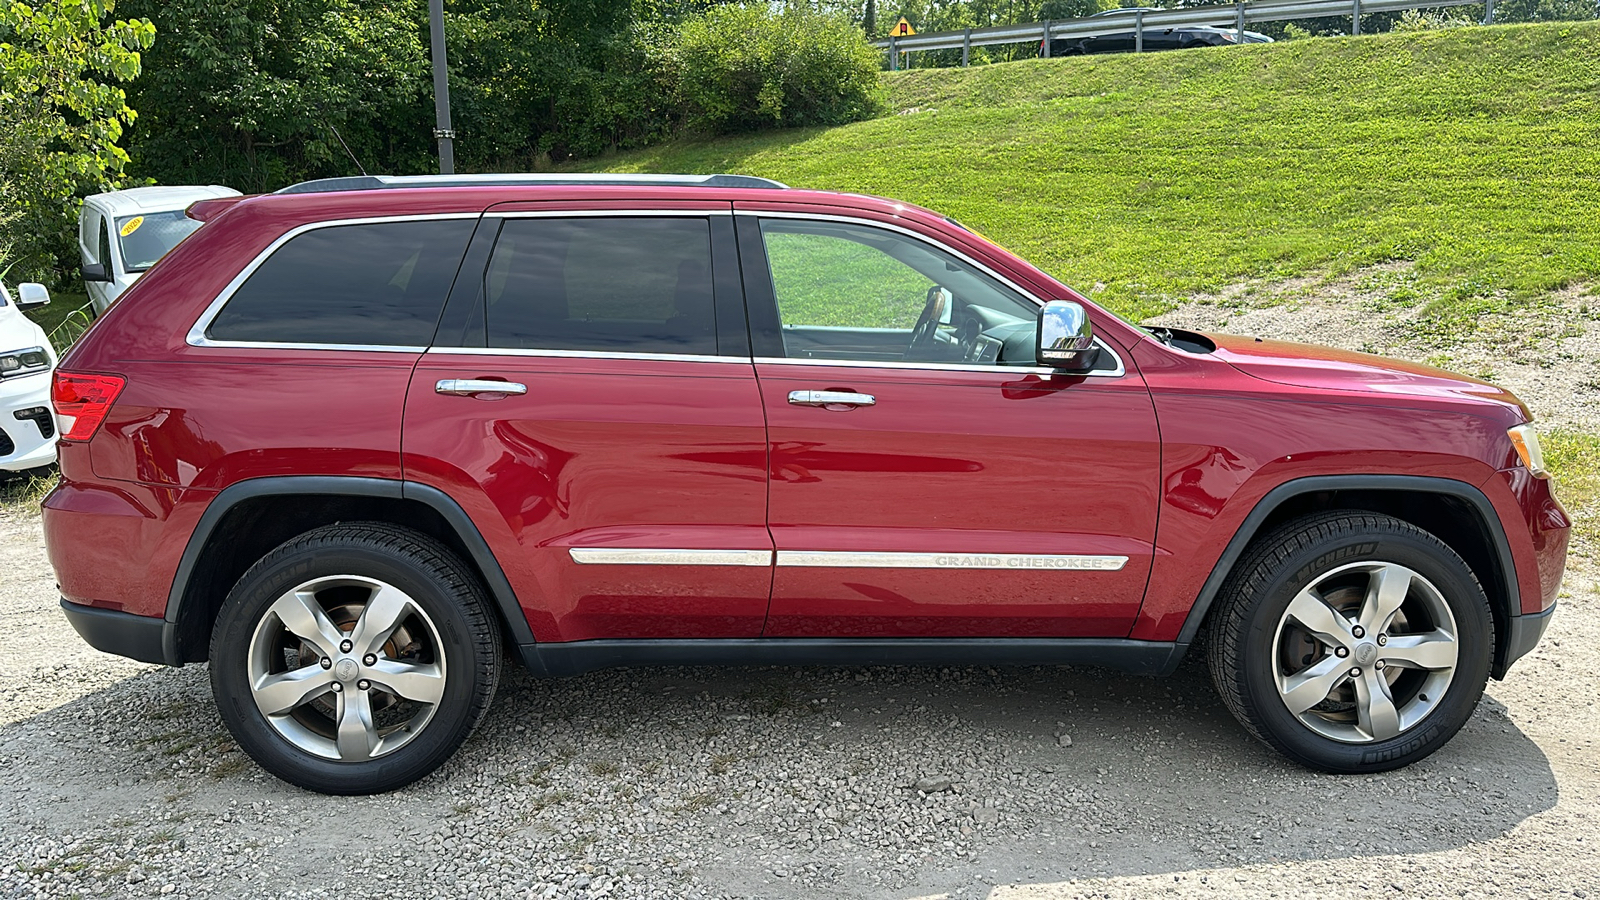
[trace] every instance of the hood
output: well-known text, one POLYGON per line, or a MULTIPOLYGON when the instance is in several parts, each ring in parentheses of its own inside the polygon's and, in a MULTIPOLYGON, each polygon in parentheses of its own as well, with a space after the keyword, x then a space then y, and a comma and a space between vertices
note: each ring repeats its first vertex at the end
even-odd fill
POLYGON ((8 296, 0 294, 0 351, 18 350, 42 345, 53 360, 54 355, 42 329, 18 309, 8 296))
POLYGON ((1323 346, 1207 333, 1217 347, 1214 356, 1250 376, 1273 383, 1319 390, 1343 391, 1367 394, 1484 402, 1516 408, 1526 421, 1532 418, 1524 404, 1510 392, 1488 382, 1433 367, 1365 353, 1341 350, 1323 346))

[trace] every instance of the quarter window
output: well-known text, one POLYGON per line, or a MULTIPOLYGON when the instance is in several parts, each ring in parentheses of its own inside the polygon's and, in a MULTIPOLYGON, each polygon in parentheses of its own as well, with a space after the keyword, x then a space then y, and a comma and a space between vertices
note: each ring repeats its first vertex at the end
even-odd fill
POLYGON ((290 239, 248 277, 215 318, 207 332, 212 339, 285 343, 422 347, 429 344, 474 223, 471 218, 348 225, 312 230, 290 239))
POLYGON ((505 221, 485 276, 486 327, 489 346, 498 348, 715 355, 716 339, 709 222, 695 217, 575 218, 512 218, 505 221))
POLYGON ((880 228, 835 222, 764 218, 761 230, 774 290, 786 355, 792 358, 978 364, 1032 364, 1036 307, 1027 299, 950 254, 927 243, 880 228))

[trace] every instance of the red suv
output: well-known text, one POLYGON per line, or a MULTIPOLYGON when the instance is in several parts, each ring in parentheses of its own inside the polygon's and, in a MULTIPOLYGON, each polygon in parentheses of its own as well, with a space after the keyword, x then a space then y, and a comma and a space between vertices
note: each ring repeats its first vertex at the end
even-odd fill
POLYGON ((169 665, 208 661, 217 705, 240 746, 276 776, 314 790, 347 794, 395 789, 440 767, 487 710, 506 654, 546 676, 641 664, 1084 664, 1162 675, 1203 645, 1222 699, 1251 733, 1300 763, 1334 772, 1372 772, 1408 764, 1440 748, 1470 716, 1486 684, 1533 647, 1549 623, 1563 568, 1570 521, 1553 496, 1525 405, 1496 386, 1426 367, 1318 347, 1132 326, 947 217, 888 199, 798 190, 743 176, 348 178, 298 185, 274 195, 201 201, 189 214, 207 223, 150 270, 70 351, 54 377, 62 482, 44 503, 46 537, 70 622, 97 649, 169 665))

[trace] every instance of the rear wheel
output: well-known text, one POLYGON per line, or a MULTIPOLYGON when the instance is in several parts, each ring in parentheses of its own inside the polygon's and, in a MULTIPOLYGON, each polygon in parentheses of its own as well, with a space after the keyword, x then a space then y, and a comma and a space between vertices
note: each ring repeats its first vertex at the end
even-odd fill
POLYGON ((241 747, 266 770, 291 783, 324 793, 359 794, 395 789, 433 772, 466 739, 489 706, 499 675, 498 633, 480 588, 466 567, 443 546, 421 534, 381 523, 328 525, 276 548, 244 574, 223 605, 212 635, 211 677, 218 710, 241 747))
POLYGON ((1213 677, 1224 702, 1251 734, 1303 764, 1335 773, 1373 772, 1400 767, 1429 755, 1449 740, 1470 716, 1486 684, 1493 646, 1493 624, 1486 596, 1466 562, 1433 535, 1392 517, 1366 513, 1320 514, 1289 523, 1264 539, 1246 555, 1225 588, 1211 625, 1210 660, 1213 677))

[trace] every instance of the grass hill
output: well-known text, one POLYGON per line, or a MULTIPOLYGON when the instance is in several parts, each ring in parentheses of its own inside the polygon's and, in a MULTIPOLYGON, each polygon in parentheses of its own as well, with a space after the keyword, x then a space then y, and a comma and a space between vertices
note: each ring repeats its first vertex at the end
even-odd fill
POLYGON ((795 186, 883 194, 950 214, 1128 316, 1150 316, 1189 294, 1243 281, 1338 273, 1389 260, 1412 260, 1415 269, 1392 288, 1397 300, 1430 299, 1441 329, 1530 303, 1554 288, 1600 279, 1600 23, 1559 23, 1323 39, 1150 54, 1030 61, 965 69, 917 70, 886 75, 889 115, 856 125, 673 144, 605 161, 615 171, 735 172, 773 177, 795 186))

